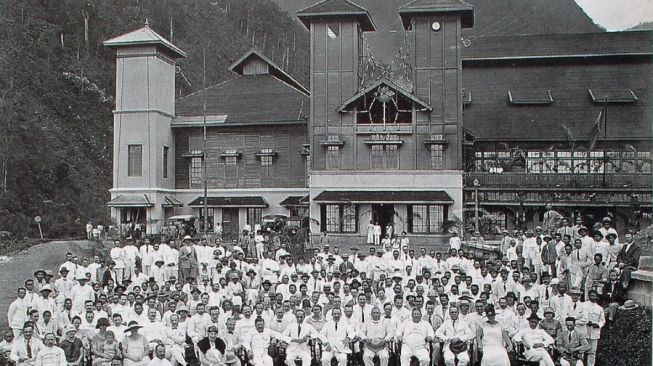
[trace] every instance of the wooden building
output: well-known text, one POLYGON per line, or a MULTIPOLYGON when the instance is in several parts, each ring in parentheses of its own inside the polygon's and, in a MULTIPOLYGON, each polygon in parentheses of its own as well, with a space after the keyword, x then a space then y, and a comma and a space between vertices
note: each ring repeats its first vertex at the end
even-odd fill
POLYGON ((618 229, 649 222, 651 203, 651 32, 601 32, 572 0, 537 0, 537 5, 568 9, 562 17, 550 11, 536 11, 518 1, 504 0, 499 7, 479 0, 472 0, 473 6, 462 0, 391 0, 398 5, 392 17, 387 14, 388 2, 361 0, 369 10, 349 0, 325 0, 298 10, 297 16, 310 32, 310 85, 307 89, 258 51, 249 51, 230 66, 236 77, 174 101, 174 60, 186 54, 147 27, 104 42, 117 51, 117 99, 114 122, 114 186, 109 204, 116 222, 138 221, 148 226, 147 232, 156 233, 168 217, 178 214, 208 215, 211 225, 222 222, 227 238, 267 214, 310 215, 312 234, 327 232, 334 244, 365 244, 369 222, 385 227, 392 225, 395 233, 407 231, 414 245, 445 245, 453 228, 477 228, 490 236, 502 230, 541 223, 545 202, 570 218, 583 214, 589 223, 608 214, 615 217, 618 229), (202 158, 207 161, 208 212, 203 212, 202 158), (510 8, 515 17, 506 23, 504 5, 510 8), (207 147, 205 151, 202 130, 206 119, 207 147), (376 14, 384 23, 380 28, 375 21, 376 14))

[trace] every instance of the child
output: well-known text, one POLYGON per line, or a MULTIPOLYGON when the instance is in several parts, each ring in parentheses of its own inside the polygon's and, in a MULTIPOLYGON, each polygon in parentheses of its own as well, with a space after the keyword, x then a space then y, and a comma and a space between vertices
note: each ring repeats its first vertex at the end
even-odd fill
POLYGON ((102 354, 97 354, 96 352, 95 358, 92 363, 92 366, 110 366, 121 365, 120 356, 121 358, 121 352, 119 348, 119 344, 116 340, 114 333, 111 331, 107 331, 105 334, 105 340, 102 346, 102 354))

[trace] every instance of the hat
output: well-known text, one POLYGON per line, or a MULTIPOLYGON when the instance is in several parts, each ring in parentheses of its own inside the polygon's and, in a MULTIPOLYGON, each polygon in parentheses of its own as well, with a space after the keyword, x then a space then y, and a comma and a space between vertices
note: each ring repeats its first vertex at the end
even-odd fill
POLYGON ((584 226, 580 226, 578 229, 579 232, 585 230, 583 231, 588 231, 588 228, 584 226))
POLYGON ((268 280, 264 280, 262 283, 262 285, 270 285, 271 287, 272 283, 268 280))
POLYGON ((54 277, 54 273, 50 270, 46 270, 45 272, 45 276, 46 278, 49 277, 54 277))
POLYGON ((249 269, 246 274, 248 275, 251 274, 256 274, 257 272, 253 269, 249 269))
POLYGON ((217 326, 213 325, 209 325, 211 326, 207 327, 207 332, 218 332, 218 330, 217 326))
POLYGON ((358 257, 364 257, 367 255, 363 252, 359 253, 358 252, 358 257))
POLYGON ((570 291, 569 289, 569 294, 576 294, 580 295, 581 293, 581 291, 579 287, 573 286, 575 287, 571 287, 570 291))
POLYGON ((546 239, 550 240, 552 239, 551 235, 547 234, 544 234, 543 239, 544 240, 548 240, 546 239))
POLYGON ((68 326, 65 326, 63 333, 66 334, 70 332, 77 332, 77 330, 74 325, 70 324, 66 325, 68 326))
POLYGON ((455 264, 454 265, 453 264, 451 268, 452 270, 455 269, 459 269, 460 268, 459 265, 455 264))
POLYGON ((69 271, 67 267, 63 267, 60 269, 60 273, 66 272, 70 272, 69 271))
POLYGON ((515 298, 516 300, 516 296, 514 292, 512 291, 508 291, 505 296, 507 299, 508 297, 515 298))
POLYGON ((182 241, 192 240, 191 236, 187 235, 185 236, 184 237, 182 241))
POLYGON ((41 273, 44 277, 46 274, 46 273, 43 269, 39 269, 34 272, 34 277, 37 277, 37 274, 41 273))
POLYGON ((602 232, 598 230, 594 230, 592 233, 592 236, 598 236, 603 237, 603 233, 602 232))
POLYGON ((350 251, 355 252, 359 250, 357 247, 352 247, 351 246, 350 251))
POLYGON ((538 230, 542 230, 542 227, 540 226, 536 226, 535 228, 536 232, 538 230))
POLYGON ((180 305, 176 310, 176 313, 183 312, 189 312, 188 308, 184 305, 180 305))
POLYGON ((202 294, 201 293, 201 289, 200 291, 197 287, 193 287, 191 290, 191 294, 198 293, 202 294))
POLYGON ((240 361, 237 357, 233 351, 225 351, 224 359, 224 363, 227 364, 233 364, 240 363, 240 361))
POLYGON ((164 264, 166 264, 164 263, 166 262, 161 259, 155 261, 155 265, 159 263, 164 264))
POLYGON ((138 329, 143 327, 139 325, 137 321, 130 321, 128 324, 127 328, 123 331, 126 333, 135 329, 138 329))
POLYGON ((302 273, 300 277, 304 278, 305 277, 309 277, 309 274, 305 272, 303 273, 302 273))
POLYGON ((126 287, 122 285, 119 285, 115 287, 114 291, 116 292, 120 291, 124 291, 123 292, 127 290, 127 288, 126 287))
POLYGON ((47 284, 43 286, 42 286, 40 290, 38 291, 41 292, 46 291, 50 291, 51 293, 52 289, 51 286, 47 284))
POLYGON ((81 275, 76 276, 76 280, 80 281, 81 280, 87 280, 86 276, 83 274, 79 274, 81 275))
POLYGON ((333 256, 329 256, 327 259, 327 261, 335 261, 335 258, 333 256))
POLYGON ((449 348, 452 353, 457 354, 467 351, 467 344, 466 342, 459 339, 457 341, 453 341, 449 343, 449 348))
POLYGON ((552 280, 551 278, 550 285, 558 285, 560 284, 560 280, 557 278, 553 278, 552 280))
POLYGON ((611 223, 612 221, 610 217, 603 217, 602 222, 603 223, 611 223))
POLYGON ((539 321, 542 319, 537 315, 538 314, 534 312, 526 319, 530 321, 533 320, 539 321))
POLYGON ((548 313, 555 314, 554 310, 552 308, 548 307, 546 308, 545 308, 543 313, 546 315, 548 313))
POLYGON ((639 307, 638 303, 637 305, 633 300, 628 300, 619 308, 622 310, 631 310, 635 309, 639 307))
POLYGON ((503 234, 507 234, 510 232, 508 230, 504 229, 502 231, 503 234))
POLYGON ((97 321, 95 329, 96 328, 97 329, 102 326, 110 326, 110 324, 107 318, 101 318, 97 321))

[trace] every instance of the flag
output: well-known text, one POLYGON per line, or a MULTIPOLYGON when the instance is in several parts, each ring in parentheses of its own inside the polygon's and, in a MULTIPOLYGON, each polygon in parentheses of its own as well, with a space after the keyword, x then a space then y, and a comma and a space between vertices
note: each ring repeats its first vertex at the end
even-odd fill
POLYGON ((592 130, 590 141, 589 151, 592 151, 594 148, 597 140, 600 134, 600 127, 602 116, 604 111, 604 107, 602 107, 593 125, 592 130))

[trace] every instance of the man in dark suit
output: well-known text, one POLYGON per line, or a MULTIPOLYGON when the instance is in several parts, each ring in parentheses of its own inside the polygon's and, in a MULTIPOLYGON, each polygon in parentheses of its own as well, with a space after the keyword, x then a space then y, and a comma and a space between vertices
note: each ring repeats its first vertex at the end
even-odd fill
POLYGON ((619 275, 617 270, 612 270, 609 274, 609 281, 603 285, 602 294, 601 305, 606 307, 606 317, 609 323, 613 321, 617 310, 625 301, 625 291, 622 284, 618 279, 619 275))
POLYGON ((641 254, 641 248, 638 244, 634 242, 633 232, 629 231, 624 235, 625 243, 617 257, 617 261, 619 268, 622 272, 621 277, 623 287, 627 292, 632 272, 637 270, 639 265, 639 261, 641 254))
POLYGON ((556 342, 556 347, 560 355, 560 366, 576 366, 579 360, 582 360, 582 354, 589 349, 589 344, 585 335, 575 329, 575 317, 567 317, 565 320, 565 329, 561 332, 559 332, 556 342))

